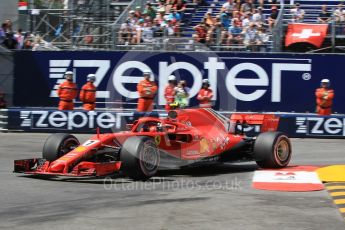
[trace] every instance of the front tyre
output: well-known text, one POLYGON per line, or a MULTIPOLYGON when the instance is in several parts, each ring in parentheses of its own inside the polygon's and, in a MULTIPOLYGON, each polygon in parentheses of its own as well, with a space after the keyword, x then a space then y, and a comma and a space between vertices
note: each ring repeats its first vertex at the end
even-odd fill
POLYGON ((134 180, 146 180, 155 175, 158 169, 159 164, 160 160, 159 150, 156 145, 154 140, 151 138, 143 136, 134 136, 128 138, 124 143, 121 149, 120 158, 122 162, 121 167, 124 174, 128 176, 134 180))
POLYGON ((292 153, 291 148, 291 144, 289 138, 284 134, 280 132, 267 132, 259 134, 257 138, 254 145, 254 158, 257 164, 262 168, 281 168, 285 167, 289 164, 291 157, 292 153))
POLYGON ((78 139, 74 136, 69 134, 63 133, 57 133, 49 136, 45 142, 42 153, 42 157, 47 160, 50 161, 54 161, 59 158, 66 154, 81 144, 79 143, 78 139))

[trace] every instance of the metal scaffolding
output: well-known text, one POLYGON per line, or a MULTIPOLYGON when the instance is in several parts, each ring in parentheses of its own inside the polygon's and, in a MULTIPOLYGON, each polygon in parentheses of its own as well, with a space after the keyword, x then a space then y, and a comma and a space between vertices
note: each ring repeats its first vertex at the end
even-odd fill
POLYGON ((110 0, 67 0, 63 1, 59 0, 42 1, 30 0, 28 6, 28 28, 34 35, 38 35, 45 41, 51 43, 51 45, 60 49, 73 50, 91 50, 95 49, 100 50, 106 50, 111 49, 113 45, 112 36, 112 25, 123 10, 129 5, 129 0, 116 1, 110 0))

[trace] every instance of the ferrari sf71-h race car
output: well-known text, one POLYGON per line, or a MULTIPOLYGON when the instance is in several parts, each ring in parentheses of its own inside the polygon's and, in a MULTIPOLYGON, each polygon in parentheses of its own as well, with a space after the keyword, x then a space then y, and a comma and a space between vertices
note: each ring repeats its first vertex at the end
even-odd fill
POLYGON ((74 135, 58 133, 51 135, 44 144, 42 158, 15 160, 14 165, 14 172, 20 173, 40 175, 69 176, 105 176, 119 172, 135 180, 145 180, 155 175, 158 169, 173 168, 213 162, 225 162, 243 160, 256 161, 261 168, 281 168, 287 166, 291 157, 291 146, 289 138, 281 132, 275 132, 279 119, 273 115, 261 114, 232 114, 230 119, 211 109, 200 108, 170 111, 167 118, 147 117, 141 117, 132 124, 127 124, 128 131, 124 131, 116 133, 96 134, 81 145, 74 135), (242 131, 249 125, 261 125, 261 133, 254 137, 249 137, 242 131))

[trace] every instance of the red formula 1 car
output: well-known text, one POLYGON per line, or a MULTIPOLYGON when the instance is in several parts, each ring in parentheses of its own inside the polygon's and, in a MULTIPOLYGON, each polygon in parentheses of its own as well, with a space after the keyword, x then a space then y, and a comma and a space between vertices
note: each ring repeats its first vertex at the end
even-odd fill
POLYGON ((74 135, 60 133, 51 135, 46 141, 43 148, 43 158, 20 160, 14 161, 14 171, 20 173, 43 175, 70 176, 104 176, 116 173, 121 170, 124 175, 136 180, 145 180, 155 175, 159 168, 173 168, 214 161, 223 162, 242 160, 256 161, 259 166, 265 168, 279 168, 287 166, 291 157, 291 146, 289 138, 282 133, 275 131, 279 120, 273 115, 251 114, 233 114, 230 119, 211 109, 199 109, 170 111, 167 118, 163 119, 154 117, 143 117, 128 125, 129 131, 94 135, 82 145, 74 135), (248 125, 261 125, 261 133, 255 137, 247 137, 242 130, 248 125))

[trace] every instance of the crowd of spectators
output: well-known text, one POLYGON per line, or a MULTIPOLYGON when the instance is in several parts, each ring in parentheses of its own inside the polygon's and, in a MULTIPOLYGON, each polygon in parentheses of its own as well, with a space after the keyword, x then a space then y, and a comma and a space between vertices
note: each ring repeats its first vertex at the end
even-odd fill
POLYGON ((45 43, 41 38, 40 36, 36 36, 28 32, 23 32, 20 28, 16 31, 13 30, 12 26, 12 22, 10 19, 6 19, 1 25, 0 32, 0 45, 8 49, 13 50, 34 50, 32 51, 38 50, 41 46, 45 45, 45 43))
POLYGON ((140 6, 136 6, 135 10, 131 10, 127 19, 121 26, 118 37, 118 42, 121 44, 129 44, 152 43, 156 42, 157 38, 162 37, 176 37, 180 36, 181 32, 181 25, 184 21, 184 15, 186 8, 186 4, 185 0, 160 0, 157 5, 152 4, 151 2, 147 2, 143 11, 140 6))
POLYGON ((269 1, 271 12, 267 18, 263 13, 264 1, 260 0, 255 1, 253 0, 228 0, 221 7, 219 14, 213 16, 211 11, 207 12, 200 23, 194 27, 195 32, 193 36, 195 41, 209 45, 215 44, 218 40, 218 45, 224 45, 228 46, 237 45, 244 45, 248 48, 252 49, 261 45, 265 45, 269 40, 269 32, 272 31, 273 26, 278 15, 278 9, 275 1, 269 1))

